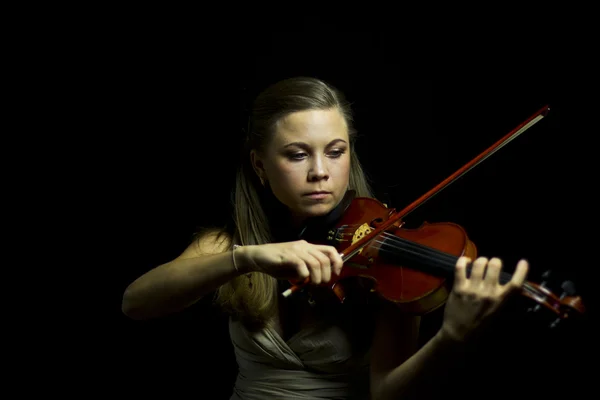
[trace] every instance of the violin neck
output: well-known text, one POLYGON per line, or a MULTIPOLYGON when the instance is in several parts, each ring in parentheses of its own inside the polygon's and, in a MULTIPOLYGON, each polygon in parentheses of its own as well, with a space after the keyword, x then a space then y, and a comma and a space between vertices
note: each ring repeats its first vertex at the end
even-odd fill
MULTIPOLYGON (((436 276, 443 277, 453 281, 455 271, 455 267, 459 257, 418 243, 413 242, 394 236, 389 236, 381 242, 379 253, 382 256, 393 265, 415 269, 436 276)), ((502 284, 506 283, 511 280, 512 275, 505 272, 501 272, 499 279, 502 284)), ((467 277, 471 277, 472 263, 467 265, 467 277)))

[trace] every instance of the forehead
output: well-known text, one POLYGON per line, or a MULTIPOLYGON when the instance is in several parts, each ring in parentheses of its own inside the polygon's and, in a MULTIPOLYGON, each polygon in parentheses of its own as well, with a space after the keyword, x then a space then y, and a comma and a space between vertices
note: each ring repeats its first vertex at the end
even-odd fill
POLYGON ((337 108, 325 110, 311 110, 295 112, 290 114, 283 118, 278 122, 273 140, 275 144, 284 144, 287 142, 300 141, 317 144, 322 142, 326 143, 334 139, 340 138, 348 141, 348 132, 347 125, 344 118, 337 108))

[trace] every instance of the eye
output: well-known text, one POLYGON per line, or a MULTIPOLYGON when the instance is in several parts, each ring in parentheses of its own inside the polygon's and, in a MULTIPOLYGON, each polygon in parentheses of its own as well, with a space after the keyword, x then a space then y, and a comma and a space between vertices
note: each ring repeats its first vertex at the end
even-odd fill
POLYGON ((292 153, 288 154, 288 158, 289 158, 293 160, 299 160, 303 159, 306 155, 306 154, 302 152, 298 152, 296 153, 292 153))
POLYGON ((337 158, 344 154, 345 153, 345 149, 338 149, 330 152, 331 157, 336 158, 337 158))

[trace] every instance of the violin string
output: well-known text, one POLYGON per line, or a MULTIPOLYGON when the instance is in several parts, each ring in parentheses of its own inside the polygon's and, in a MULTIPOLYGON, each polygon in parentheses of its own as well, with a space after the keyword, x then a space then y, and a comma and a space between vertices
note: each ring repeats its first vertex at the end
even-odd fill
MULTIPOLYGON (((408 255, 419 256, 417 257, 412 257, 411 260, 425 260, 429 261, 428 265, 432 267, 436 266, 440 266, 447 272, 453 271, 458 257, 450 255, 454 260, 453 262, 446 259, 449 255, 445 253, 443 256, 432 254, 426 255, 415 246, 410 245, 405 247, 403 246, 393 245, 389 243, 375 240, 375 242, 380 244, 380 249, 388 254, 396 255, 398 254, 396 250, 402 250, 404 258, 408 255), (438 263, 434 265, 435 261, 438 263)), ((523 286, 523 290, 531 295, 545 297, 543 294, 539 293, 539 291, 525 282, 523 286)), ((501 283, 507 283, 510 279, 510 275, 503 272, 499 279, 501 283)), ((467 271, 471 272, 471 266, 467 266, 467 271)), ((391 240, 395 241, 399 238, 395 237, 391 240)))
MULTIPOLYGON (((388 240, 383 240, 374 239, 373 242, 379 244, 380 251, 392 255, 398 255, 397 250, 401 250, 404 256, 419 256, 417 257, 412 257, 412 260, 426 259, 431 267, 441 267, 447 272, 453 272, 457 261, 459 257, 455 256, 427 246, 409 241, 387 232, 383 232, 383 236, 388 240)), ((530 294, 545 297, 534 287, 525 282, 523 285, 523 289, 530 294)), ((499 279, 501 283, 505 284, 510 281, 511 275, 502 271, 499 279)), ((467 268, 468 272, 472 271, 470 264, 467 268)))
MULTIPOLYGON (((418 257, 413 257, 413 260, 417 261, 424 258, 430 262, 430 267, 433 262, 437 262, 437 266, 443 268, 446 273, 453 273, 458 257, 424 245, 401 238, 391 233, 384 231, 377 236, 379 237, 384 236, 384 242, 376 238, 370 243, 378 243, 380 248, 386 253, 392 255, 397 255, 396 250, 402 250, 404 256, 409 254, 418 257), (387 247, 383 248, 384 244, 387 247)), ((546 295, 542 293, 535 287, 526 282, 523 285, 523 290, 528 293, 539 298, 546 298, 546 295)), ((355 230, 360 224, 354 224, 352 225, 346 225, 338 230, 344 232, 348 231, 350 233, 342 233, 342 236, 354 236, 355 230)), ((510 281, 511 275, 503 271, 500 274, 499 280, 503 285, 510 281)), ((466 271, 470 273, 472 267, 469 265, 466 271)))
POLYGON ((411 248, 422 253, 428 253, 432 258, 436 258, 443 261, 444 265, 448 268, 448 272, 452 272, 458 259, 458 257, 424 245, 409 241, 394 235, 388 232, 383 232, 382 235, 388 240, 378 242, 382 244, 386 244, 394 248, 402 249, 411 248))

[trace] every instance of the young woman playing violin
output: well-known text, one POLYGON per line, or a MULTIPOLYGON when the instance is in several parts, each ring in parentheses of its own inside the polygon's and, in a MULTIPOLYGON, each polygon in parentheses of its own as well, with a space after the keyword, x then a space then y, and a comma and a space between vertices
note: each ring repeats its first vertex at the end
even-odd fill
POLYGON ((229 329, 239 369, 231 399, 404 399, 434 396, 435 382, 452 368, 465 345, 512 294, 522 287, 528 271, 527 263, 520 260, 509 283, 500 284, 501 259, 459 257, 454 268, 454 278, 439 331, 423 346, 418 343, 420 316, 400 312, 394 305, 381 300, 369 290, 348 290, 344 303, 328 301, 327 282, 340 275, 345 267, 337 248, 300 238, 308 225, 313 226, 341 206, 348 193, 363 197, 373 197, 353 146, 355 138, 350 107, 340 92, 323 81, 302 77, 281 81, 266 89, 255 101, 246 143, 246 156, 238 172, 233 193, 233 224, 227 229, 202 231, 178 257, 149 271, 129 285, 123 296, 122 311, 132 319, 149 319, 180 311, 211 292, 216 292, 216 300, 230 315, 229 329), (289 297, 280 296, 292 282, 308 279, 308 289, 289 297), (471 273, 467 274, 467 265, 472 261, 471 273))

